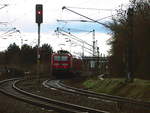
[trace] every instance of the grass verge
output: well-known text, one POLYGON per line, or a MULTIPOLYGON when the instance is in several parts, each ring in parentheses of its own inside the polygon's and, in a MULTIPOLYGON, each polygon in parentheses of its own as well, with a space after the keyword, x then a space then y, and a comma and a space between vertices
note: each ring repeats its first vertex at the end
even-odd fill
POLYGON ((104 80, 96 79, 92 79, 94 78, 86 80, 83 84, 84 86, 85 87, 89 89, 98 93, 104 93, 114 95, 126 97, 131 98, 137 99, 145 101, 150 101, 150 81, 148 80, 134 79, 134 82, 132 83, 127 83, 126 84, 125 79, 117 78, 105 78, 104 80))

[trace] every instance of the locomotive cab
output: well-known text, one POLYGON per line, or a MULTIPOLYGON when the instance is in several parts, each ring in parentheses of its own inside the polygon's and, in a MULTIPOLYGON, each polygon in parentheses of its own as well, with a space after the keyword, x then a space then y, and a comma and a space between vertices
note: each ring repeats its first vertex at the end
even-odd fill
POLYGON ((71 54, 60 54, 54 53, 56 54, 53 54, 51 59, 52 59, 51 63, 52 73, 53 75, 64 74, 65 72, 65 74, 70 72, 71 71, 72 63, 72 58, 71 54))

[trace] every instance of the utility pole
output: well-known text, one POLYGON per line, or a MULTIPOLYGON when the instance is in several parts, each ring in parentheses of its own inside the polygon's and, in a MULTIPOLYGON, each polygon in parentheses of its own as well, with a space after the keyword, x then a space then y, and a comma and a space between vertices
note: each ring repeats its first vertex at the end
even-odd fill
POLYGON ((84 57, 84 43, 83 41, 82 50, 82 57, 84 57))
POLYGON ((93 30, 93 58, 95 55, 95 30, 93 30))

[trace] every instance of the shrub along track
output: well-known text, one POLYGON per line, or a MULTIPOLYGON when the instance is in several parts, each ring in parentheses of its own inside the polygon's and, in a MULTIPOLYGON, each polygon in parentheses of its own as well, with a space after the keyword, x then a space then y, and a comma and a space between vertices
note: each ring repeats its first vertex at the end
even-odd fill
POLYGON ((72 87, 65 85, 61 82, 58 80, 52 81, 48 81, 48 80, 44 82, 44 85, 47 87, 51 87, 56 88, 60 90, 69 92, 70 93, 87 96, 87 98, 89 98, 95 100, 95 102, 98 101, 104 102, 102 103, 109 108, 112 108, 112 110, 120 112, 139 113, 149 113, 150 111, 150 102, 137 101, 137 100, 130 99, 117 96, 115 96, 104 94, 99 94, 89 91, 85 90, 72 87))
MULTIPOLYGON (((44 97, 45 96, 40 96, 30 93, 18 88, 17 86, 16 88, 16 83, 18 83, 19 82, 18 79, 8 79, 10 80, 1 81, 0 83, 0 87, 1 89, 0 90, 1 92, 14 98, 31 104, 34 105, 47 109, 52 109, 61 113, 79 113, 83 112, 94 113, 109 113, 104 111, 102 111, 97 109, 87 108, 89 107, 84 107, 73 104, 71 104, 64 102, 52 99, 44 97)), ((20 81, 20 84, 21 84, 22 81, 20 81)), ((39 86, 38 89, 39 91, 39 86)), ((30 82, 32 82, 31 80, 30 82)), ((37 88, 36 86, 35 88, 37 88)), ((34 85, 35 87, 35 84, 34 85)))

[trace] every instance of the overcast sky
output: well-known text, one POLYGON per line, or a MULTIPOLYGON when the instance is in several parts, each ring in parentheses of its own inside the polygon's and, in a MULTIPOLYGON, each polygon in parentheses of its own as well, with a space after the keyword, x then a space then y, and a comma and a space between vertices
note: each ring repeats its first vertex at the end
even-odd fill
MULTIPOLYGON (((95 20, 96 20, 109 16, 116 14, 116 10, 122 8, 120 7, 125 8, 128 4, 129 0, 1 0, 0 3, 0 36, 1 34, 0 41, 0 50, 2 50, 6 49, 9 44, 14 42, 21 46, 21 39, 23 39, 23 43, 25 43, 29 44, 33 46, 37 44, 37 25, 35 22, 35 5, 38 4, 43 4, 43 22, 41 25, 41 44, 46 43, 47 43, 51 44, 55 51, 56 50, 61 48, 71 50, 71 52, 82 52, 80 51, 75 51, 78 49, 79 50, 82 48, 76 45, 76 47, 70 47, 71 43, 66 43, 66 37, 60 35, 58 39, 58 37, 54 31, 55 31, 57 27, 58 27, 62 28, 66 30, 71 27, 70 32, 81 39, 86 41, 91 44, 92 44, 92 33, 87 33, 90 31, 95 30, 95 38, 97 41, 97 46, 100 47, 100 52, 106 54, 108 50, 110 47, 106 46, 106 42, 110 37, 108 29, 104 28, 102 25, 95 23, 90 22, 88 23, 79 22, 79 21, 74 22, 70 21, 66 22, 57 22, 57 20, 87 20, 87 19, 78 15, 73 13, 66 10, 62 10, 62 7, 65 6, 70 9, 75 11, 86 16, 95 20), (10 30, 14 28, 21 32, 12 33, 11 35, 4 35, 2 34, 10 30), (3 8, 4 4, 7 4, 7 6, 3 8), (98 9, 100 10, 95 10, 98 9), (4 22, 3 24, 1 23, 4 22)), ((105 23, 111 20, 108 18, 100 21, 100 22, 105 23)), ((73 39, 72 42, 73 44, 73 39)))

